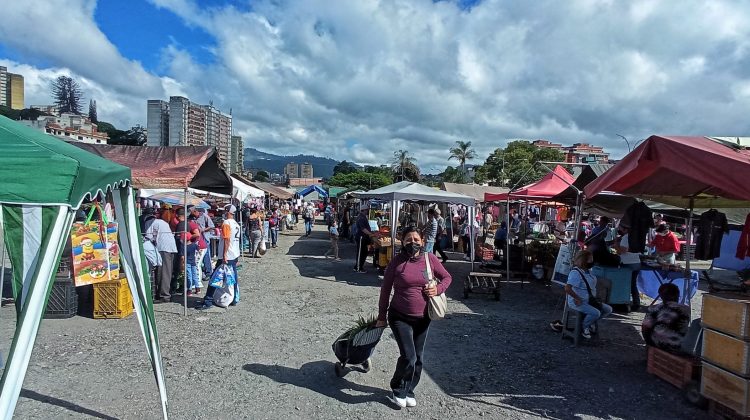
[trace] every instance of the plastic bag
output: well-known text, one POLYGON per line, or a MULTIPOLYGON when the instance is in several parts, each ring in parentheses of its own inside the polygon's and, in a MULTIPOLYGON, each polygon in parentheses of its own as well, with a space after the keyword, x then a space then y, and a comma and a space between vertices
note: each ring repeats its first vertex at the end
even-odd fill
POLYGON ((213 301, 214 305, 224 308, 227 308, 234 300, 234 286, 228 286, 224 286, 215 289, 213 296, 213 301))
POLYGON ((266 253, 267 249, 265 240, 262 239, 259 245, 258 250, 260 255, 264 255, 266 253))

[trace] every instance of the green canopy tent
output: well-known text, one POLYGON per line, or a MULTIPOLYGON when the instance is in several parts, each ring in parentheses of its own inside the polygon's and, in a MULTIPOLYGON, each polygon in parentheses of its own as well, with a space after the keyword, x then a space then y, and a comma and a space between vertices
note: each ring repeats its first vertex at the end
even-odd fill
POLYGON ((151 287, 143 274, 148 273, 136 217, 133 191, 130 185, 131 173, 130 169, 94 155, 53 137, 0 116, 0 149, 2 153, 0 169, 0 210, 6 248, 13 268, 12 288, 16 303, 17 317, 15 332, 0 386, 0 419, 11 419, 21 390, 40 323, 52 288, 57 266, 70 233, 75 212, 86 199, 92 199, 103 193, 111 192, 120 234, 121 265, 131 290, 138 320, 148 351, 159 391, 163 416, 167 419, 167 400, 161 355, 154 316, 151 287))

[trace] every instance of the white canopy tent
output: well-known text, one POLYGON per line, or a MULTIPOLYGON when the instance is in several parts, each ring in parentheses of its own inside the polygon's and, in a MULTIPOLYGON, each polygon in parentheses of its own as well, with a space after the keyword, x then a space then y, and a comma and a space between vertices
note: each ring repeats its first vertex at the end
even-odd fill
MULTIPOLYGON (((440 190, 423 185, 418 183, 406 181, 400 182, 369 191, 352 193, 353 195, 361 200, 373 199, 391 202, 391 241, 395 244, 398 215, 402 202, 419 202, 438 203, 457 204, 467 206, 468 210, 470 233, 470 250, 472 257, 472 270, 474 262, 474 234, 473 221, 475 217, 475 198, 460 194, 440 190)), ((392 251, 395 253, 395 246, 392 251)))

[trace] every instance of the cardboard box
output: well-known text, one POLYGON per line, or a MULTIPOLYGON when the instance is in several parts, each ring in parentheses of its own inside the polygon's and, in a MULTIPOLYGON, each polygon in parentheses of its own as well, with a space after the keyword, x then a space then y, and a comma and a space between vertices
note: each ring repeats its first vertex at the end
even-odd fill
POLYGON ((704 329, 702 353, 702 357, 706 360, 735 374, 745 377, 750 377, 750 343, 710 329, 704 329))
POLYGON ((702 319, 702 323, 703 327, 722 332, 743 340, 750 340, 750 300, 743 296, 727 294, 703 294, 702 319))
POLYGON ((746 416, 750 414, 750 381, 705 361, 702 367, 701 394, 709 399, 714 400, 730 408, 742 416, 746 416))

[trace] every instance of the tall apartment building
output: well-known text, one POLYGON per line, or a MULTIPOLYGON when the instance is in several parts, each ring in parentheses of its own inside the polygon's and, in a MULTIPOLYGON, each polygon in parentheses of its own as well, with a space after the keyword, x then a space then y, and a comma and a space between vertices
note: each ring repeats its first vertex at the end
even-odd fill
POLYGON ((244 169, 244 145, 241 136, 231 136, 230 158, 229 160, 230 164, 228 169, 230 173, 242 173, 244 169))
POLYGON ((167 146, 169 143, 169 103, 161 100, 147 100, 147 146, 167 146))
POLYGON ((0 66, 0 105, 7 106, 7 68, 3 66, 0 66))
POLYGON ((300 177, 303 178, 313 178, 313 166, 309 163, 303 163, 300 167, 300 177))
POLYGON ((7 106, 13 109, 17 109, 19 110, 24 108, 24 79, 22 75, 8 72, 6 67, 0 65, 0 105, 7 106))
POLYGON ((24 79, 22 75, 10 73, 7 73, 6 84, 7 98, 7 102, 12 109, 19 110, 24 109, 24 104, 25 100, 24 95, 24 79))
POLYGON ((155 146, 215 146, 219 159, 226 169, 230 169, 232 121, 231 115, 225 115, 211 105, 201 105, 193 103, 187 98, 179 96, 171 96, 169 102, 158 100, 147 100, 147 114, 148 125, 147 144, 155 146))
POLYGON ((287 178, 287 179, 292 178, 298 178, 300 177, 299 170, 299 165, 293 162, 289 162, 291 163, 287 163, 285 167, 284 174, 287 178))

